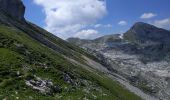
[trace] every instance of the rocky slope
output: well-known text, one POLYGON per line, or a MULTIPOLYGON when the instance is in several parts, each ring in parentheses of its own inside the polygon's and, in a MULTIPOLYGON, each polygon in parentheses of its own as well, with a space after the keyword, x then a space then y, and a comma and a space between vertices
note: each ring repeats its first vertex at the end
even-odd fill
MULTIPOLYGON (((155 26, 140 22, 139 22, 133 25, 132 28, 122 35, 118 35, 105 36, 91 41, 90 43, 86 43, 80 44, 82 42, 76 41, 78 42, 74 41, 74 45, 75 44, 94 54, 98 59, 109 66, 108 68, 112 70, 112 72, 116 73, 122 76, 128 80, 132 85, 136 86, 145 92, 156 97, 157 98, 165 100, 169 100, 170 98, 170 87, 169 89, 170 83, 170 41, 170 32, 166 30, 155 27, 155 26), (113 36, 117 38, 112 38, 113 36)), ((68 41, 73 42, 70 39, 68 41)))
POLYGON ((107 75, 100 71, 100 67, 93 65, 100 65, 99 61, 94 56, 89 54, 80 48, 69 43, 55 36, 43 29, 25 20, 23 16, 25 8, 21 0, 0 0, 0 58, 0 99, 3 100, 17 100, 15 99, 26 100, 28 99, 33 100, 80 100, 98 99, 101 100, 105 99, 108 100, 140 100, 141 98, 137 96, 130 92, 117 82, 106 76, 107 75))

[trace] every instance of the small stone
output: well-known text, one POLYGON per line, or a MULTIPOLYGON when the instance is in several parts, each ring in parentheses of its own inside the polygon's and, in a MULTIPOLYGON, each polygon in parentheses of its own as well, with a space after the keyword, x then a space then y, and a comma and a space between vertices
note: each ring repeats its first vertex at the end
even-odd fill
POLYGON ((32 96, 28 96, 30 97, 28 98, 32 100, 34 98, 32 96))
POLYGON ((107 94, 103 93, 103 96, 107 96, 107 94))
POLYGON ((83 100, 90 100, 86 97, 84 97, 83 100))
POLYGON ((58 99, 60 99, 64 96, 59 95, 54 96, 58 99))
POLYGON ((20 74, 20 71, 17 71, 17 76, 21 75, 20 74))
POLYGON ((94 99, 97 99, 97 96, 93 94, 92 95, 94 99))
POLYGON ((16 96, 18 93, 16 90, 15 92, 16 96))
POLYGON ((7 100, 7 98, 2 99, 5 100, 7 100))

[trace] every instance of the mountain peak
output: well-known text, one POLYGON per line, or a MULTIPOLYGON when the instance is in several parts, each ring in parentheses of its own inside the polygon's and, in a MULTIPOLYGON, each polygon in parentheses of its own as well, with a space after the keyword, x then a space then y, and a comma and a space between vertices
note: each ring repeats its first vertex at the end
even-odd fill
POLYGON ((137 22, 132 26, 139 26, 146 25, 150 25, 150 24, 142 22, 137 22))
POLYGON ((150 24, 142 22, 136 22, 132 27, 131 29, 135 29, 136 30, 140 28, 141 30, 141 28, 144 29, 153 29, 158 28, 150 24))
POLYGON ((139 22, 135 23, 124 35, 124 38, 127 40, 135 42, 140 42, 144 43, 149 41, 163 43, 170 43, 170 39, 169 41, 170 35, 170 31, 164 29, 158 28, 155 26, 145 23, 141 22, 139 22))
POLYGON ((18 19, 19 20, 25 20, 24 16, 25 12, 25 7, 22 1, 20 0, 0 0, 0 11, 2 11, 12 16, 13 17, 18 19))

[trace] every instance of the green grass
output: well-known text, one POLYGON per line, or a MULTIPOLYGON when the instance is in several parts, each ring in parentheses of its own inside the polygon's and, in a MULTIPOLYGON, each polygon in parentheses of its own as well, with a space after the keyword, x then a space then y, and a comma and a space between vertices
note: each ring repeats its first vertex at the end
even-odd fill
MULTIPOLYGON (((60 53, 53 50, 42 44, 36 40, 35 40, 25 33, 13 27, 1 26, 0 27, 0 83, 0 99, 6 98, 10 100, 16 99, 18 97, 22 100, 29 100, 32 98, 35 100, 59 100, 57 99, 66 100, 70 99, 73 100, 77 100, 78 98, 82 99, 86 97, 90 99, 94 99, 94 94, 98 100, 140 100, 140 98, 135 95, 124 88, 116 82, 110 79, 104 75, 98 72, 93 73, 88 71, 77 65, 77 66, 72 64, 63 57, 60 53), (35 75, 44 79, 50 79, 53 83, 62 87, 62 93, 56 93, 51 96, 42 94, 32 89, 25 84, 25 80, 34 76, 35 75), (85 79, 90 85, 82 85, 76 88, 75 88, 70 84, 66 83, 63 79, 63 72, 68 73, 72 76, 72 78, 80 82, 85 79), (92 87, 89 94, 84 92, 83 90, 88 88, 89 86, 92 87), (41 66, 44 64, 49 68, 46 69, 41 66), (68 87, 69 91, 65 91, 64 87, 68 87), (28 67, 28 69, 24 69, 24 65, 28 67), (18 70, 20 72, 20 76, 17 75, 18 70), (98 89, 102 91, 102 94, 99 90, 95 90, 98 89), (101 95, 106 94, 108 95, 101 95)), ((94 57, 86 53, 80 49, 75 50, 77 47, 72 46, 61 40, 57 38, 53 38, 46 32, 48 38, 52 41, 58 45, 63 45, 62 48, 74 51, 68 55, 76 54, 75 56, 81 60, 77 60, 83 63, 83 59, 79 57, 81 53, 89 56, 94 57)), ((43 30, 39 30, 38 34, 43 30)), ((37 29, 33 30, 37 32, 37 29)))

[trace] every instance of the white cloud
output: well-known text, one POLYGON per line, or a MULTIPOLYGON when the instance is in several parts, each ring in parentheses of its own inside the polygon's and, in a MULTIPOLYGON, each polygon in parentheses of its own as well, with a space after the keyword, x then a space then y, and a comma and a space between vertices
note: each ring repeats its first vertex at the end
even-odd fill
POLYGON ((34 0, 34 2, 38 5, 42 6, 46 16, 45 23, 46 21, 46 26, 45 28, 49 31, 60 37, 65 39, 72 36, 78 31, 90 24, 92 24, 102 17, 107 13, 105 0, 34 0))
POLYGON ((95 27, 93 28, 111 28, 113 26, 110 24, 105 24, 107 25, 101 24, 97 24, 93 26, 95 27))
POLYGON ((170 29, 170 18, 165 18, 167 19, 157 20, 153 21, 153 23, 152 24, 156 26, 161 28, 170 29))
POLYGON ((123 21, 121 21, 117 24, 123 26, 127 25, 127 22, 122 20, 123 21))
POLYGON ((142 14, 140 18, 143 19, 149 19, 154 17, 157 16, 156 14, 152 13, 145 13, 143 14, 142 14))
POLYGON ((101 34, 98 34, 100 33, 96 30, 90 29, 86 30, 83 30, 79 32, 78 32, 73 36, 76 37, 83 39, 93 39, 97 38, 101 36, 101 34))

